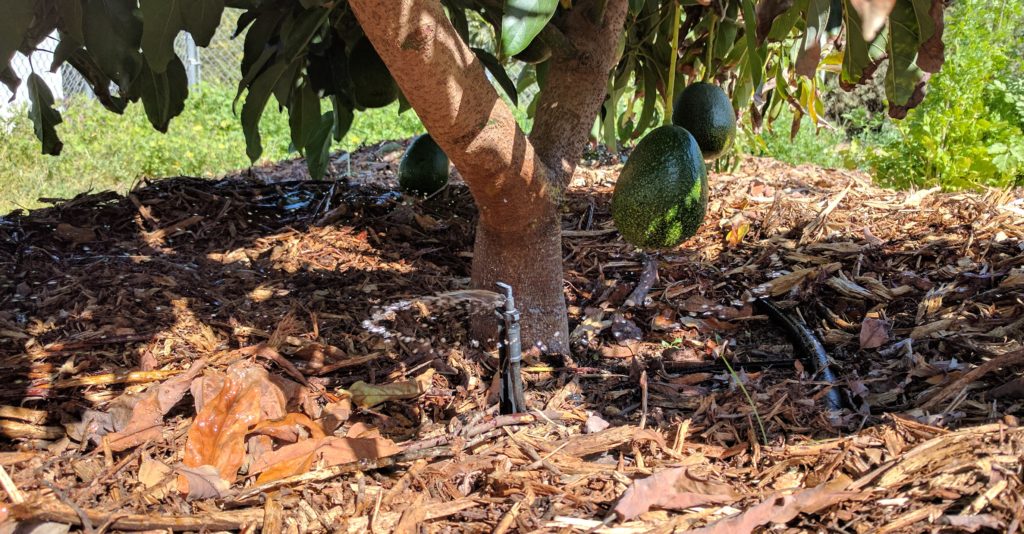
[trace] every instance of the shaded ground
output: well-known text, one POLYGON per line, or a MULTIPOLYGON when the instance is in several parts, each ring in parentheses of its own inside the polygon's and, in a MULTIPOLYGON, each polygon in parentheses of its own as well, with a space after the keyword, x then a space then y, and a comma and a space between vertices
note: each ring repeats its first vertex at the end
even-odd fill
POLYGON ((0 220, 0 364, 8 378, 0 388, 4 516, 71 523, 90 529, 231 529, 433 532, 586 531, 611 518, 598 532, 668 532, 706 526, 709 532, 741 532, 778 522, 772 530, 868 532, 1019 531, 1023 504, 1024 392, 1024 200, 1020 191, 979 194, 899 193, 877 189, 864 175, 751 159, 734 174, 713 176, 710 214, 700 234, 678 250, 649 259, 619 240, 606 209, 616 166, 580 169, 564 211, 566 288, 577 351, 567 360, 545 357, 527 362, 528 401, 544 413, 496 418, 492 380, 495 358, 466 339, 469 315, 487 312, 487 295, 467 292, 474 210, 468 192, 459 184, 420 204, 390 192, 398 151, 370 150, 332 164, 336 181, 301 181, 301 163, 289 163, 220 181, 175 178, 142 185, 126 198, 104 192, 0 220), (799 363, 778 327, 750 309, 751 296, 764 295, 800 317, 822 338, 852 407, 834 414, 824 408, 825 385, 799 363), (639 306, 625 303, 649 261, 658 261, 660 277, 639 306), (384 316, 380 308, 403 299, 412 305, 384 316), (385 335, 363 324, 377 313, 385 335), (768 368, 745 362, 775 360, 768 368))

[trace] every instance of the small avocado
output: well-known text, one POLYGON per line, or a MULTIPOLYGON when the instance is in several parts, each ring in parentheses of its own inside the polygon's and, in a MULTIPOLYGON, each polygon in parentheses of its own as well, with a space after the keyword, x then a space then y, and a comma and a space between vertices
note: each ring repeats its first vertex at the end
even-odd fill
POLYGON ((362 108, 377 108, 387 106, 398 98, 399 91, 396 83, 384 62, 379 56, 370 41, 364 36, 354 46, 348 58, 348 69, 352 87, 352 95, 357 105, 362 108))
POLYGON ((449 177, 449 159, 429 134, 423 134, 412 141, 401 160, 398 175, 400 188, 411 195, 428 196, 440 190, 447 184, 449 177))
POLYGON ((673 106, 672 123, 686 129, 693 135, 699 145, 704 158, 712 161, 722 155, 732 146, 736 133, 736 117, 730 99, 720 87, 705 82, 697 82, 685 88, 679 95, 673 106))
POLYGON ((550 47, 539 38, 534 38, 532 42, 521 52, 513 56, 517 60, 530 64, 537 64, 542 63, 550 58, 552 53, 550 47))
POLYGON ((661 249, 674 247, 695 234, 704 220, 708 199, 708 186, 706 166, 698 145, 693 136, 685 129, 674 125, 664 125, 650 132, 637 144, 618 177, 611 200, 611 213, 617 229, 626 241, 644 249, 661 249))

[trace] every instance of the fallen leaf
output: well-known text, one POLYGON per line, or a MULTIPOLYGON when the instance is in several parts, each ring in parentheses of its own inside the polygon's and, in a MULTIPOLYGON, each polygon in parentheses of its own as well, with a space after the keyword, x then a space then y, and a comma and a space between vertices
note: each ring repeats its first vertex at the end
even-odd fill
POLYGON ((361 408, 370 408, 388 401, 416 398, 426 392, 431 386, 434 370, 430 368, 427 372, 412 380, 380 385, 371 385, 359 380, 348 389, 354 403, 361 408))
POLYGON ((220 498, 224 496, 230 487, 230 483, 219 476, 217 468, 211 465, 202 465, 195 467, 180 466, 174 470, 180 475, 178 485, 179 492, 187 495, 189 500, 220 498))
POLYGON ((784 524, 803 513, 812 514, 843 501, 863 497, 863 493, 842 491, 851 483, 849 479, 843 478, 814 487, 801 490, 789 495, 775 495, 737 515, 723 519, 705 527, 688 531, 693 534, 748 534, 758 527, 769 523, 784 524))
POLYGON ((95 240, 96 236, 95 230, 92 228, 77 227, 66 223, 61 223, 56 226, 55 232, 56 236, 61 240, 70 242, 74 245, 86 244, 95 240))
POLYGON ((163 429, 163 418, 182 398, 205 365, 204 359, 194 363, 189 370, 147 390, 132 400, 131 414, 126 425, 107 435, 109 446, 114 451, 121 451, 160 437, 163 429))
POLYGON ((692 477, 684 466, 661 471, 641 480, 637 480, 625 491, 614 509, 620 520, 628 521, 653 508, 672 510, 682 510, 687 508, 709 504, 728 504, 736 501, 738 497, 731 487, 723 483, 692 477))
POLYGON ((207 401, 197 415, 188 432, 183 462, 186 467, 213 465, 220 477, 230 483, 234 481, 244 459, 246 434, 262 420, 260 381, 262 377, 257 373, 236 373, 225 376, 223 386, 215 396, 207 401))
POLYGON ((363 460, 375 460, 396 454, 402 450, 392 440, 381 437, 378 429, 361 424, 354 425, 346 437, 329 436, 300 441, 263 455, 252 463, 249 468, 249 474, 259 474, 257 485, 306 472, 315 464, 327 467, 363 460))
POLYGON ((585 423, 584 432, 588 434, 596 433, 606 429, 611 425, 611 424, 596 414, 590 414, 585 423))
POLYGON ((158 461, 147 456, 142 459, 138 472, 138 480, 143 486, 149 490, 146 494, 147 502, 153 503, 165 497, 174 480, 169 476, 173 473, 173 469, 162 462, 158 461))
POLYGON ((729 246, 734 248, 738 246, 749 231, 750 227, 750 223, 745 220, 733 222, 732 226, 726 237, 726 241, 729 245, 729 246))
POLYGON ((862 323, 860 333, 860 347, 863 349, 871 349, 880 347, 889 341, 888 322, 884 320, 872 318, 865 318, 862 323))
POLYGON ((319 425, 304 414, 296 413, 292 413, 279 420, 275 421, 264 421, 255 426, 252 430, 253 433, 264 434, 286 442, 296 442, 299 437, 297 427, 301 426, 309 430, 310 436, 314 439, 318 439, 324 437, 325 433, 319 425))

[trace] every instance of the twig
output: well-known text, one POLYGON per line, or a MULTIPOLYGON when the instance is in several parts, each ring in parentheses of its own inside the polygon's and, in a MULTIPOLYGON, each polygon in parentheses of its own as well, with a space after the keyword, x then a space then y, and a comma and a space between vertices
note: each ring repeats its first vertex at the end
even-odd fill
POLYGON ((0 420, 0 435, 10 439, 33 439, 52 440, 59 439, 66 435, 64 427, 50 426, 43 426, 7 420, 0 420))
POLYGON ((921 410, 930 410, 951 396, 956 394, 972 382, 1000 368, 1024 364, 1024 348, 996 356, 962 375, 961 377, 947 385, 920 406, 921 410))
POLYGON ((155 370, 151 371, 143 371, 119 372, 61 380, 54 382, 51 387, 55 389, 71 388, 75 387, 104 385, 125 384, 136 384, 152 382, 163 380, 182 373, 182 370, 155 370))
POLYGON ((639 382, 641 390, 641 418, 639 426, 640 430, 645 429, 648 415, 648 377, 645 369, 641 374, 639 382))
POLYGON ((645 256, 643 260, 643 269, 639 279, 637 285, 624 302, 624 307, 642 306, 644 303, 649 292, 658 279, 658 262, 657 257, 645 256))
POLYGON ((14 419, 38 425, 44 423, 48 417, 48 412, 45 411, 13 406, 5 406, 0 406, 0 418, 14 419))
POLYGON ((52 500, 34 500, 10 507, 10 517, 17 521, 48 521, 84 527, 83 518, 93 524, 105 524, 112 520, 108 526, 113 529, 136 531, 159 530, 186 531, 236 530, 248 525, 262 523, 263 512, 262 508, 254 508, 208 513, 201 513, 185 516, 123 514, 116 512, 108 512, 93 510, 80 510, 81 515, 68 505, 52 500))
POLYGON ((113 336, 104 336, 85 340, 61 342, 55 342, 45 345, 42 350, 49 353, 54 352, 83 349, 98 345, 113 344, 131 343, 151 340, 155 334, 151 333, 145 334, 133 334, 113 336))
POLYGON ((8 495, 11 501, 15 504, 20 504, 24 502, 24 497, 11 478, 4 467, 0 464, 0 485, 8 495))
MULTIPOLYGON (((534 413, 501 415, 487 421, 466 428, 458 436, 464 438, 471 438, 497 428, 513 425, 534 423, 543 420, 551 421, 563 419, 561 412, 554 411, 539 412, 539 416, 534 413)), ((404 453, 443 445, 451 442, 456 436, 446 435, 420 441, 411 444, 405 448, 404 453)))

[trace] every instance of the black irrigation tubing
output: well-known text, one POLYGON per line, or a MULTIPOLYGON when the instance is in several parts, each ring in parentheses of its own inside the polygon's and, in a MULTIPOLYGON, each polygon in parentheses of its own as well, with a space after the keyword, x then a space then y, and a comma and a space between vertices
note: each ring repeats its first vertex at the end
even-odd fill
POLYGON ((809 327, 791 315, 780 309, 767 299, 757 298, 754 305, 762 312, 768 316, 771 321, 782 329, 793 345, 796 355, 810 365, 814 372, 831 386, 825 399, 829 409, 834 411, 842 409, 845 403, 837 385, 837 381, 829 365, 828 355, 822 343, 809 327))

